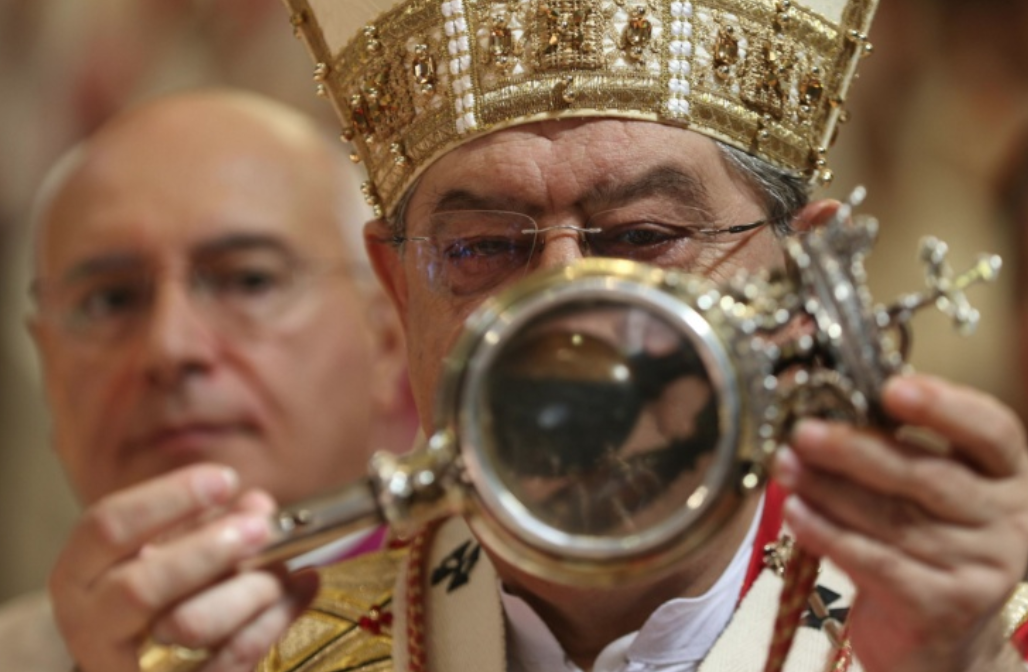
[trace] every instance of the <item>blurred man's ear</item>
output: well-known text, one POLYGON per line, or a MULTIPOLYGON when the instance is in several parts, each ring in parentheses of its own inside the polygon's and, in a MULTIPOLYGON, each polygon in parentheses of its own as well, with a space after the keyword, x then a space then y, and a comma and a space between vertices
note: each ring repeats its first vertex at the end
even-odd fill
POLYGON ((50 352, 53 346, 52 342, 53 336, 52 329, 48 329, 42 318, 35 311, 26 316, 24 321, 25 327, 34 345, 37 358, 43 369, 43 375, 45 376, 49 366, 50 352))
POLYGON ((840 201, 832 200, 819 200, 810 203, 800 210, 791 223, 793 230, 797 232, 802 232, 809 231, 827 224, 837 211, 841 205, 840 201))
MULTIPOLYGON (((40 374, 44 383, 43 390, 52 408, 54 403, 52 393, 59 386, 49 384, 49 378, 60 375, 54 371, 57 364, 59 349, 53 325, 46 322, 37 312, 33 311, 25 317, 25 327, 34 345, 36 357, 40 367, 40 374)), ((51 441, 51 447, 55 447, 57 442, 51 441)))
POLYGON ((376 276, 396 309, 402 326, 406 328, 407 287, 405 273, 397 246, 392 242, 393 234, 388 223, 382 219, 375 219, 364 225, 365 248, 376 276))
POLYGON ((25 316, 24 321, 25 328, 28 333, 38 352, 42 353, 43 345, 43 341, 44 337, 42 333, 42 327, 40 319, 38 315, 34 313, 25 316))

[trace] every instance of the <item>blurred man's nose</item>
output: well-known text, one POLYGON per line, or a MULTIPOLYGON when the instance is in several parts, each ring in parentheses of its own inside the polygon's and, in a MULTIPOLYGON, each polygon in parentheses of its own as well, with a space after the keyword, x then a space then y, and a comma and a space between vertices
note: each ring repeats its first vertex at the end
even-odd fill
POLYGON ((210 320, 199 303, 200 297, 193 296, 189 283, 170 281, 157 282, 153 288, 150 309, 141 328, 141 337, 145 339, 145 374, 152 383, 163 386, 176 384, 183 377, 209 369, 214 360, 216 349, 216 339, 210 320))

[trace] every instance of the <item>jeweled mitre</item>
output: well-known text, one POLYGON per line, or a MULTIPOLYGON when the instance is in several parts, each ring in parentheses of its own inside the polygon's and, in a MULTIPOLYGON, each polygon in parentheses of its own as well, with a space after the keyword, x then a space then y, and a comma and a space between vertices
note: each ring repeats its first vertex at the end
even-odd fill
POLYGON ((844 112, 846 97, 860 57, 870 50, 866 34, 878 0, 440 0, 286 0, 294 27, 313 55, 318 91, 332 102, 343 125, 343 133, 370 174, 364 191, 377 214, 390 213, 403 193, 437 157, 482 134, 543 119, 600 116, 655 121, 691 129, 727 143, 813 181, 831 179, 824 157, 844 112))

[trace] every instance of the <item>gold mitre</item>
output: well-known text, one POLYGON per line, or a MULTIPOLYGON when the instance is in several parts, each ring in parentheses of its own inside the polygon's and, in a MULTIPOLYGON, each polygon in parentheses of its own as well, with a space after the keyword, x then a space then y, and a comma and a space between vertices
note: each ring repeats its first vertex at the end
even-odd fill
POLYGON ((332 102, 343 125, 343 137, 355 145, 354 159, 364 161, 370 177, 364 192, 377 214, 391 213, 402 194, 431 162, 461 144, 489 132, 544 119, 599 116, 655 121, 691 129, 734 146, 815 182, 831 179, 825 161, 859 58, 870 50, 866 35, 878 0, 485 0, 286 0, 294 27, 313 55, 318 91, 332 102))

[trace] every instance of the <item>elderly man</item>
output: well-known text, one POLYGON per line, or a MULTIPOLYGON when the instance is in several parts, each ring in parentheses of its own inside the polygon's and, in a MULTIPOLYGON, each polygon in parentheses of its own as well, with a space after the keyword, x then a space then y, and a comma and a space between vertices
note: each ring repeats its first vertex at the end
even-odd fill
MULTIPOLYGON (((365 229, 375 268, 400 312, 408 337, 412 382, 424 429, 429 433, 444 360, 474 309, 527 273, 566 266, 587 255, 626 257, 722 280, 742 271, 783 267, 783 236, 821 227, 837 208, 829 202, 808 203, 805 179, 829 178, 825 158, 876 3, 864 0, 754 1, 714 0, 627 2, 592 0, 512 3, 427 0, 369 3, 340 12, 334 2, 289 0, 293 24, 318 63, 316 73, 370 174, 369 198, 381 216, 365 229)), ((777 486, 743 504, 704 544, 672 568, 603 590, 572 587, 502 553, 502 536, 473 537, 458 519, 416 539, 408 556, 383 555, 377 577, 400 571, 395 593, 347 590, 346 577, 370 572, 365 560, 325 571, 326 581, 340 589, 300 623, 265 661, 265 669, 530 670, 762 670, 774 615, 773 596, 748 576, 747 566, 763 576, 761 544, 777 537, 782 518, 797 545, 847 574, 856 601, 820 595, 846 629, 798 643, 787 669, 820 670, 860 666, 869 671, 1024 670, 1024 661, 1006 637, 1023 620, 1023 608, 1005 622, 999 615, 1028 561, 1028 458, 1023 429, 1011 411, 987 396, 946 381, 912 374, 890 380, 881 391, 883 410, 897 422, 937 433, 949 447, 945 455, 917 450, 890 434, 820 420, 801 421, 773 463, 777 486), (329 612, 353 626, 344 638, 316 630, 329 612)))
MULTIPOLYGON (((72 151, 57 165, 41 192, 35 217, 33 293, 38 307, 29 324, 43 362, 56 451, 86 509, 54 569, 50 585, 53 614, 72 657, 83 670, 133 669, 142 639, 163 636, 171 604, 226 573, 266 538, 265 518, 276 502, 292 502, 358 477, 373 449, 406 450, 416 428, 398 322, 375 284, 358 244, 360 226, 367 219, 350 162, 312 120, 278 103, 246 93, 215 90, 172 95, 125 111, 72 151), (202 566, 190 571, 174 560, 176 551, 205 547, 202 566)), ((285 584, 265 572, 248 572, 220 584, 215 598, 239 609, 235 621, 207 600, 180 605, 190 625, 218 638, 244 624, 236 641, 286 622, 314 593, 313 576, 301 574, 285 584)), ((43 604, 10 613, 3 647, 5 669, 69 670, 43 604)), ((378 547, 380 535, 334 549, 330 558, 378 547)))
MULTIPOLYGON (((742 270, 774 270, 784 266, 783 236, 820 227, 837 208, 832 203, 808 203, 803 178, 827 178, 825 159, 875 4, 866 0, 711 0, 626 2, 599 0, 475 3, 456 0, 405 0, 345 5, 328 0, 291 0, 292 23, 316 57, 316 73, 372 178, 365 191, 380 217, 365 228, 371 259, 401 315, 408 339, 413 388, 424 430, 429 432, 444 360, 474 309, 527 273, 562 268, 589 254, 625 257, 723 280, 742 270)), ((743 501, 703 543, 672 566, 600 589, 567 584, 504 552, 503 536, 474 536, 458 517, 416 535, 410 546, 323 569, 325 592, 260 665, 266 670, 671 670, 762 670, 775 614, 774 562, 762 567, 761 546, 778 538, 783 518, 796 545, 847 575, 849 587, 816 595, 828 612, 797 636, 789 670, 1024 671, 1024 661, 1006 639, 1025 614, 1014 606, 1005 620, 1000 615, 1028 560, 1028 458, 1023 429, 1009 410, 990 398, 945 381, 914 375, 891 380, 880 392, 884 411, 898 423, 928 429, 946 440, 946 451, 919 451, 892 434, 817 420, 801 422, 773 463, 778 485, 743 501), (829 618, 846 624, 835 629, 818 630, 829 618)), ((259 640, 273 633, 241 630, 253 647, 231 646, 226 621, 243 624, 249 610, 222 598, 219 626, 202 633, 180 618, 191 603, 213 604, 220 588, 205 588, 152 630, 165 642, 210 648, 203 670, 247 670, 259 640)), ((171 550, 182 573, 200 572, 215 545, 171 550)))

